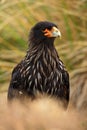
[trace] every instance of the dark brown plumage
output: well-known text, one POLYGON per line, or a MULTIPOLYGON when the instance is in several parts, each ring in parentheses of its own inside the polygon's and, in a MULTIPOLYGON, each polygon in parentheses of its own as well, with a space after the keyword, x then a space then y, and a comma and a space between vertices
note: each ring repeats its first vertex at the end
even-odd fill
POLYGON ((10 84, 8 91, 8 100, 11 100, 16 98, 19 99, 24 99, 25 97, 29 97, 33 98, 33 99, 37 97, 37 92, 39 92, 42 94, 46 94, 57 98, 62 100, 66 102, 67 106, 69 101, 69 77, 68 73, 65 68, 63 63, 59 58, 58 54, 54 46, 54 43, 55 37, 61 36, 61 34, 56 25, 50 22, 43 21, 38 23, 31 29, 29 37, 29 47, 27 53, 25 57, 14 69, 12 73, 12 76, 10 84))

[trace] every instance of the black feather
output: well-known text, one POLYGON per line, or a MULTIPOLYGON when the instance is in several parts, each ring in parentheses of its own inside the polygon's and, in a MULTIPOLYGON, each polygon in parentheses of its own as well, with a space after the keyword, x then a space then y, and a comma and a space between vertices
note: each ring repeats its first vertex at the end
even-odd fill
POLYGON ((69 75, 65 68, 63 63, 59 58, 58 54, 54 46, 54 39, 56 38, 47 38, 47 37, 43 35, 43 30, 46 28, 51 29, 53 26, 58 27, 54 24, 49 22, 38 22, 31 30, 29 36, 29 47, 27 53, 25 57, 14 69, 12 73, 12 76, 10 84, 8 91, 8 100, 11 100, 16 98, 19 99, 23 99, 26 97, 36 98, 37 96, 37 91, 41 93, 41 94, 45 93, 46 94, 57 98, 62 100, 66 102, 66 106, 68 105, 69 99, 69 75))

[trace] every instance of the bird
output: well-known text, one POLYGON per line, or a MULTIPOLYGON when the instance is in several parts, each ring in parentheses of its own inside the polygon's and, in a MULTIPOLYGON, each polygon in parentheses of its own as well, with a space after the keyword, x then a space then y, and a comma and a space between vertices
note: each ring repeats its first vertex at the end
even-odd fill
POLYGON ((59 38, 61 37, 61 33, 58 26, 55 23, 47 21, 41 21, 37 23, 31 28, 31 29, 29 33, 28 40, 28 48, 26 53, 24 57, 14 68, 12 72, 10 83, 7 96, 8 101, 13 101, 13 99, 18 99, 22 100, 26 98, 26 97, 32 99, 32 100, 37 98, 37 93, 39 93, 42 95, 46 94, 47 95, 51 97, 53 97, 61 101, 61 102, 65 102, 65 106, 67 107, 69 103, 70 84, 69 81, 69 74, 62 60, 60 59, 59 54, 56 49, 54 43, 54 42, 57 37, 59 38))

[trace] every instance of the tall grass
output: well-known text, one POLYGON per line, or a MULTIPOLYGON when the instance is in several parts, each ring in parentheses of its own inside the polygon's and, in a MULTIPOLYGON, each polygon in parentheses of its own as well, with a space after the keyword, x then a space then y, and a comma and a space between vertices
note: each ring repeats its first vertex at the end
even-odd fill
MULTIPOLYGON (((87 46, 87 1, 85 0, 74 0, 71 2, 70 0, 64 1, 66 0, 56 0, 52 1, 48 0, 47 1, 43 0, 37 0, 39 1, 31 0, 12 0, 14 1, 8 0, 2 0, 0 3, 0 92, 4 92, 7 91, 8 85, 10 78, 11 72, 13 68, 24 56, 26 52, 27 47, 28 35, 30 29, 35 23, 39 21, 46 20, 51 21, 57 23, 62 34, 62 39, 60 40, 56 39, 55 45, 58 51, 60 56, 64 62, 70 74, 71 82, 71 100, 72 100, 74 104, 78 104, 80 98, 77 88, 81 90, 83 90, 84 86, 87 88, 87 82, 86 84, 87 76, 87 46), (75 100, 76 95, 79 99, 75 100)), ((84 95, 82 91, 81 92, 81 94, 84 95)), ((76 105, 79 106, 81 105, 76 105)))
POLYGON ((17 101, 15 102, 11 105, 10 106, 5 103, 5 101, 3 104, 3 99, 1 104, 0 102, 0 130, 86 130, 87 128, 87 120, 86 115, 87 117, 87 111, 83 112, 85 113, 79 112, 72 108, 66 111, 63 110, 62 107, 59 107, 58 102, 55 101, 55 100, 44 97, 45 98, 42 98, 32 102, 30 101, 26 102, 28 103, 21 104, 18 102, 17 101))

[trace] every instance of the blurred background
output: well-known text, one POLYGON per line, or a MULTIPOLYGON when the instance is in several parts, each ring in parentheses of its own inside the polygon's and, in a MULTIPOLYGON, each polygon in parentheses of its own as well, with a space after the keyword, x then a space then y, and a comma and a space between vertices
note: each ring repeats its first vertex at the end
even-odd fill
POLYGON ((16 0, 10 1, 12 0, 0 0, 0 98, 3 98, 7 93, 7 91, 9 84, 11 76, 12 69, 14 68, 16 64, 20 62, 23 57, 25 56, 28 45, 28 37, 29 31, 34 24, 39 21, 46 20, 53 22, 57 24, 62 34, 62 38, 61 40, 57 39, 56 38, 55 45, 61 58, 65 64, 68 71, 69 71, 70 77, 70 82, 71 86, 70 91, 70 103, 74 105, 76 108, 80 109, 87 108, 87 0, 72 0, 74 1, 66 0, 16 0))

